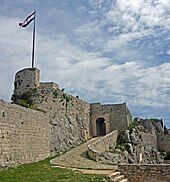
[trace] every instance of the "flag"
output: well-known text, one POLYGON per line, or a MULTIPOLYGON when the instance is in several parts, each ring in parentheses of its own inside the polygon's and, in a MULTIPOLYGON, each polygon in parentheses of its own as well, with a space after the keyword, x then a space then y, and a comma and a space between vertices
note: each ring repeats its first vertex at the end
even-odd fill
POLYGON ((35 19, 36 11, 35 11, 27 17, 24 22, 18 24, 20 25, 18 26, 25 27, 28 25, 29 25, 30 22, 35 19))

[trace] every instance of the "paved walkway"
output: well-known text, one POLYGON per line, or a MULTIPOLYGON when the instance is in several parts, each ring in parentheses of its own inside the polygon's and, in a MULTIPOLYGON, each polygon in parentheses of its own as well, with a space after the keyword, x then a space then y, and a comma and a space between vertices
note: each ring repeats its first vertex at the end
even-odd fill
POLYGON ((100 138, 94 138, 82 144, 81 145, 76 147, 77 148, 72 149, 69 151, 60 156, 57 157, 52 160, 51 159, 51 164, 57 167, 64 167, 76 169, 93 170, 100 170, 100 172, 106 174, 108 169, 108 175, 111 171, 115 171, 117 168, 117 166, 111 165, 101 164, 103 163, 97 162, 87 158, 87 149, 88 145, 100 138))

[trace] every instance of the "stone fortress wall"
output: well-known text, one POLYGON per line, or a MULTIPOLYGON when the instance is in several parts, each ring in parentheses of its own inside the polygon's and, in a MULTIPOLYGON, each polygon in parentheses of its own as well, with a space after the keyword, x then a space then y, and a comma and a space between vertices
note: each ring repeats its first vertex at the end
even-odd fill
POLYGON ((106 134, 110 133, 112 131, 117 130, 120 132, 125 130, 128 129, 129 124, 132 120, 132 118, 129 110, 126 104, 127 103, 119 104, 102 105, 99 103, 95 103, 90 105, 90 120, 92 125, 93 131, 93 136, 97 136, 97 124, 96 122, 98 118, 103 118, 106 126, 106 134))
POLYGON ((90 106, 87 102, 65 93, 58 88, 54 89, 50 87, 42 87, 44 88, 39 88, 31 97, 31 98, 38 108, 44 112, 48 117, 48 121, 50 124, 50 132, 51 130, 50 139, 50 147, 51 153, 62 152, 63 152, 71 148, 76 146, 81 143, 91 138, 91 131, 90 118, 89 114, 90 106))
POLYGON ((46 115, 41 112, 35 110, 29 109, 13 104, 9 104, 3 101, 0 101, 0 167, 3 167, 17 164, 21 164, 25 163, 34 162, 47 158, 50 154, 50 146, 49 139, 50 131, 49 129, 50 125, 47 121, 46 115))
POLYGON ((143 145, 143 147, 148 146, 155 148, 159 147, 158 146, 157 139, 157 135, 155 133, 145 132, 138 132, 140 136, 141 141, 140 144, 141 148, 143 145))
POLYGON ((118 170, 127 178, 132 182, 166 182, 170 181, 170 175, 169 170, 170 172, 170 166, 169 164, 165 164, 163 165, 159 164, 139 165, 135 164, 137 165, 120 165, 118 166, 118 170))
POLYGON ((160 151, 164 151, 166 152, 170 151, 170 132, 166 128, 167 132, 166 134, 165 127, 163 124, 163 121, 158 119, 150 119, 152 120, 146 119, 136 118, 135 124, 140 125, 143 127, 143 132, 140 132, 141 137, 142 141, 142 143, 141 141, 142 146, 150 146, 156 148, 160 151))
MULTIPOLYGON (((22 87, 16 87, 14 85, 14 90, 15 98, 22 99, 26 99, 30 101, 29 102, 34 104, 34 108, 40 111, 44 112, 48 119, 46 121, 50 126, 50 150, 51 154, 55 154, 59 152, 63 152, 68 150, 89 139, 91 136, 89 115, 90 105, 86 102, 73 96, 67 94, 60 90, 58 84, 51 82, 40 82, 40 71, 36 68, 28 68, 20 71, 16 74, 15 79, 15 85, 21 80, 26 84, 22 87), (23 97, 21 93, 24 93, 24 98, 23 97), (29 87, 26 86, 29 84, 29 87), (23 87, 26 87, 25 90, 23 87)), ((16 99, 16 103, 20 103, 17 101, 16 99)))
POLYGON ((53 82, 40 82, 40 88, 43 89, 59 89, 59 85, 53 82))
MULTIPOLYGON (((50 155, 64 152, 95 136, 105 135, 115 130, 122 131, 127 129, 132 119, 130 112, 126 104, 101 105, 100 103, 90 104, 78 98, 65 93, 64 90, 60 90, 58 85, 52 82, 43 83, 39 81, 40 79, 40 71, 36 68, 28 68, 20 71, 15 75, 14 92, 15 99, 21 99, 24 94, 31 104, 34 104, 34 109, 28 109, 12 104, 8 104, 4 102, 0 102, 1 113, 0 120, 0 137, 2 135, 2 139, 0 138, 0 150, 2 153, 0 160, 0 166, 32 162, 40 160, 50 155), (104 129, 106 133, 100 133, 100 129, 104 129)), ((144 140, 148 137, 144 136, 144 140)))
POLYGON ((170 135, 168 135, 158 134, 157 137, 157 142, 159 151, 166 151, 166 152, 170 151, 170 135))
POLYGON ((29 68, 20 71, 16 74, 15 79, 14 93, 16 98, 22 98, 21 93, 29 92, 31 90, 31 94, 29 93, 29 98, 36 106, 40 110, 46 113, 49 119, 51 135, 50 140, 50 146, 51 153, 60 152, 65 151, 75 146, 80 143, 89 139, 94 136, 97 136, 96 120, 102 113, 102 117, 106 120, 106 134, 107 134, 116 129, 120 130, 127 129, 131 118, 130 113, 125 103, 124 104, 110 105, 91 104, 91 109, 89 104, 84 101, 72 96, 67 94, 60 90, 58 85, 52 82, 39 82, 40 78, 40 71, 36 68, 33 69, 29 68), (25 83, 24 85, 20 84, 20 87, 16 87, 21 80, 25 83))
POLYGON ((21 95, 26 92, 30 90, 31 87, 31 89, 38 88, 40 84, 40 71, 36 68, 27 68, 22 70, 21 70, 17 72, 15 76, 14 89, 14 94, 19 95, 21 95))
POLYGON ((115 148, 118 134, 118 131, 116 130, 111 132, 110 133, 103 137, 99 137, 97 141, 93 142, 89 145, 88 146, 88 151, 87 151, 89 158, 95 160, 95 161, 99 161, 99 159, 100 155, 104 153, 105 151, 109 151, 111 149, 115 148))

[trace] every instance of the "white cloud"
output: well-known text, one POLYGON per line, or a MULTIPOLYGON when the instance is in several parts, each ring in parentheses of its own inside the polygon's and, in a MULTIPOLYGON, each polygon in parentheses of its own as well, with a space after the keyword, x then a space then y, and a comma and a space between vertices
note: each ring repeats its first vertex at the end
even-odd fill
POLYGON ((135 31, 138 30, 148 28, 152 28, 156 26, 160 26, 165 28, 169 28, 170 26, 170 18, 168 13, 170 8, 170 5, 168 0, 149 0, 151 1, 146 0, 142 0, 138 1, 134 0, 117 0, 116 3, 108 13, 106 13, 106 18, 107 18, 109 22, 116 23, 118 22, 120 26, 121 25, 127 30, 135 31))
MULTIPOLYGON (((105 28, 109 35, 105 34, 103 37, 105 43, 104 44, 107 51, 107 48, 112 49, 118 46, 123 46, 132 41, 149 36, 158 36, 156 30, 160 26, 162 33, 170 28, 170 15, 169 17, 170 9, 170 4, 168 0, 142 0, 138 1, 134 0, 125 0, 107 1, 101 0, 99 1, 89 0, 92 9, 91 11, 92 17, 98 19, 98 25, 88 24, 86 25, 89 33, 90 31, 92 36, 93 33, 93 37, 97 37, 96 33, 102 34, 101 33, 105 28)), ((84 33, 86 30, 84 28, 84 33)))
POLYGON ((152 30, 142 30, 144 31, 137 32, 133 32, 124 34, 120 34, 120 35, 109 40, 108 41, 106 47, 105 51, 106 49, 107 51, 111 50, 109 51, 113 50, 113 48, 121 47, 122 46, 126 45, 126 44, 131 42, 142 37, 144 37, 152 34, 152 30))
MULTIPOLYGON (((42 76, 42 80, 54 81, 60 84, 60 85, 73 93, 79 93, 87 99, 95 99, 100 98, 118 101, 126 101, 130 103, 144 105, 159 105, 161 106, 170 105, 168 91, 169 91, 170 77, 170 63, 166 63, 156 67, 145 68, 141 61, 128 61, 122 64, 113 63, 113 60, 108 58, 103 57, 103 54, 98 52, 90 52, 83 50, 69 42, 65 36, 54 39, 44 36, 37 34, 36 63, 41 70, 42 76)), ((4 26, 0 30, 1 65, 0 70, 2 76, 0 80, 1 84, 5 89, 0 89, 4 98, 7 98, 7 93, 12 92, 12 80, 15 72, 24 67, 30 65, 31 39, 31 31, 26 29, 14 28, 19 19, 1 17, 0 20, 4 26), (7 31, 3 31, 4 28, 7 31)))

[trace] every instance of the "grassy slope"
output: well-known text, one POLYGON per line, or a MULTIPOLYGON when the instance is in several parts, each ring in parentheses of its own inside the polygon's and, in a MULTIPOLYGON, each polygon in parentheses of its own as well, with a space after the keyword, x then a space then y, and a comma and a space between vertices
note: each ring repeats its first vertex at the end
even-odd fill
POLYGON ((49 159, 48 159, 35 163, 29 164, 25 164, 20 166, 14 167, 7 170, 0 171, 0 182, 100 182, 104 181, 104 176, 102 175, 89 175, 83 174, 69 170, 57 168, 52 168, 49 162, 49 159))

